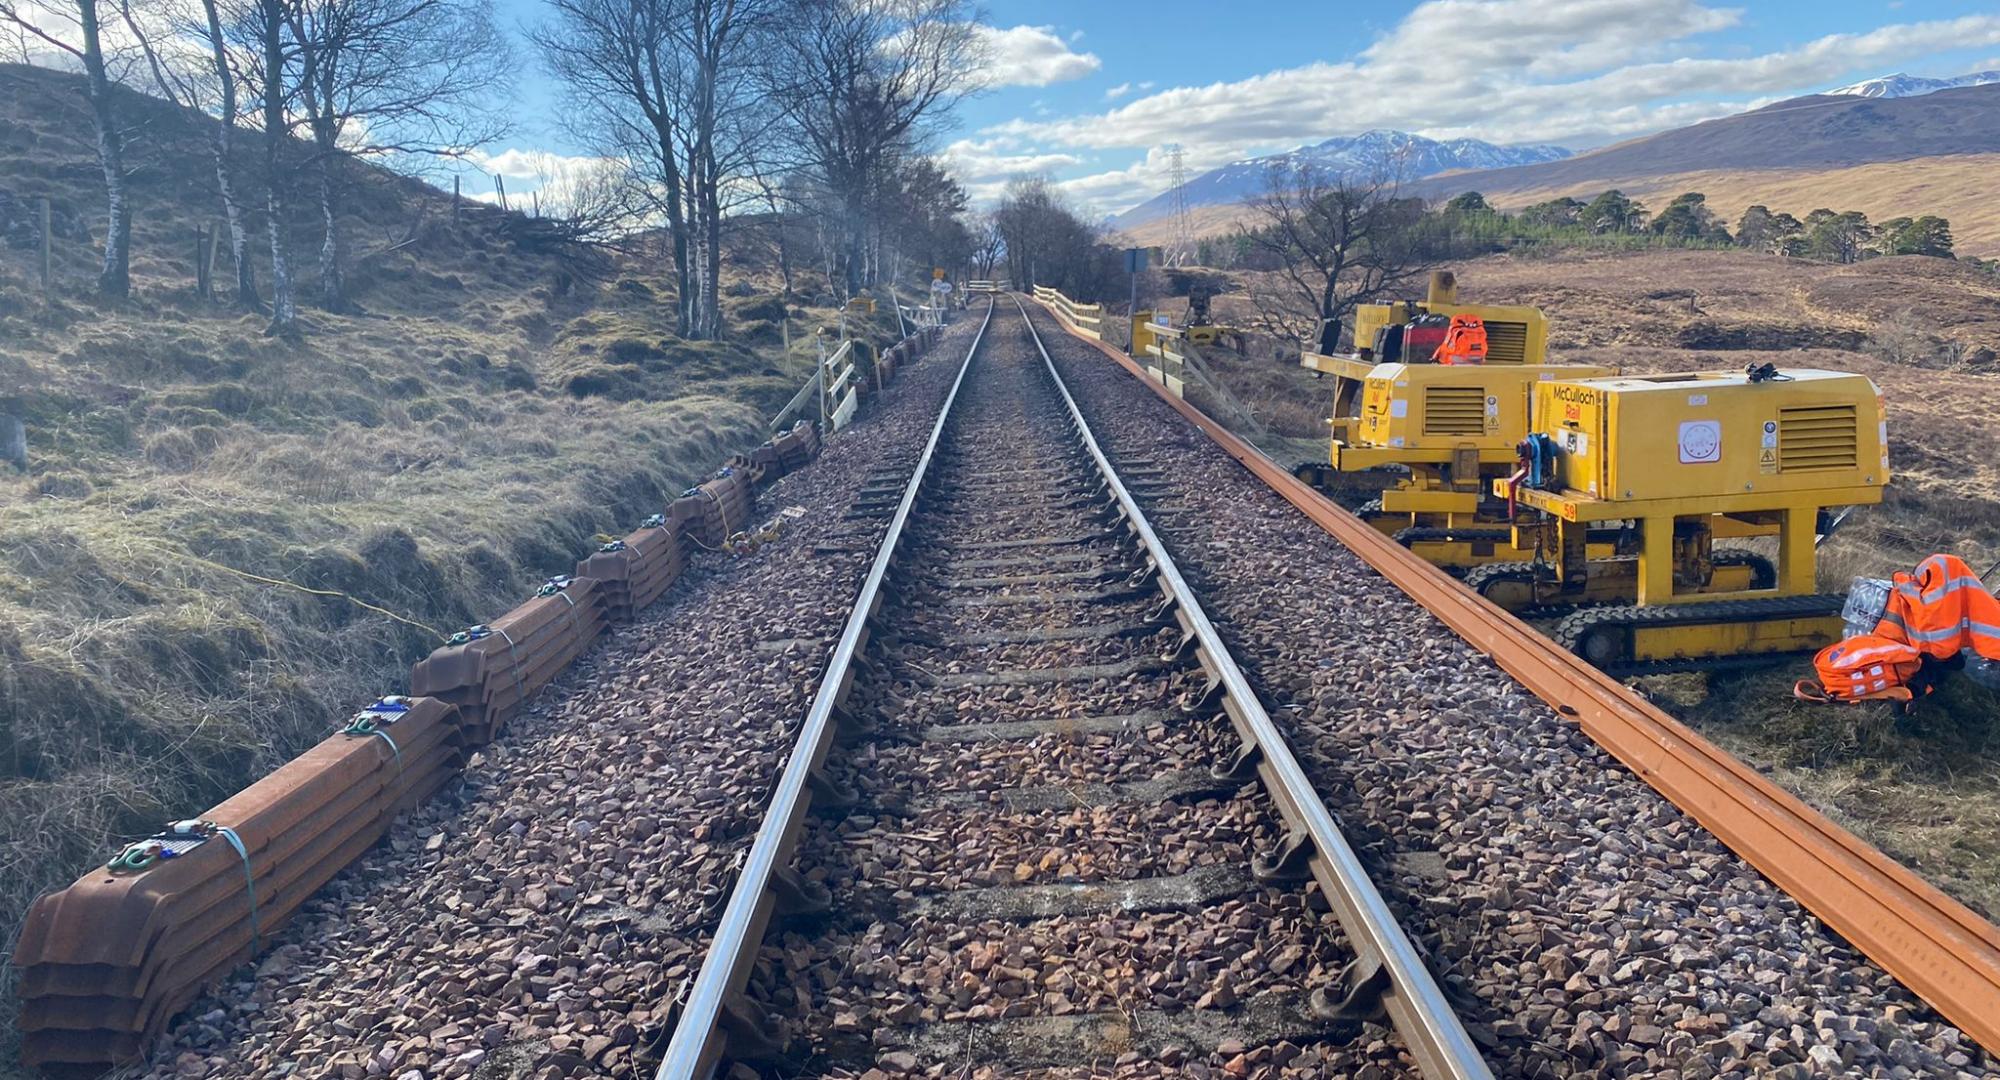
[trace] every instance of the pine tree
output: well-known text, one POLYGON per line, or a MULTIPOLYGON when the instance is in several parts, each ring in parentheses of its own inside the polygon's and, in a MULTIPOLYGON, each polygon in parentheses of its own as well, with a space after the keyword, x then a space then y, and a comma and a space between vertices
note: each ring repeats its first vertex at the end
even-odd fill
POLYGON ((1643 225, 1647 212, 1642 205, 1628 198, 1620 191, 1615 189, 1602 193, 1581 212, 1581 222, 1594 233, 1627 233, 1636 231, 1643 225))

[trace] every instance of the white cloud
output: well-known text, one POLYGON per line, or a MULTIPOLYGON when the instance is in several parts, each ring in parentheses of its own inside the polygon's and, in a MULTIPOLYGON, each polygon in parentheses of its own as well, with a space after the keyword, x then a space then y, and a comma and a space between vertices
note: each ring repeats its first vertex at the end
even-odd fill
MULTIPOLYGON (((1059 181, 1057 185, 1091 216, 1100 216, 1135 205, 1167 189, 1171 183, 1171 155, 1164 144, 1147 148, 1144 157, 1123 168, 1084 175, 1059 181)), ((1226 163, 1239 155, 1218 150, 1183 147, 1183 165, 1189 178, 1226 163)))
MULTIPOLYGON (((1350 61, 1315 63, 1207 86, 1175 87, 1134 99, 1094 116, 1013 120, 980 133, 1033 145, 1080 150, 1137 150, 1177 141, 1187 148, 1191 173, 1216 161, 1378 127, 1417 131, 1435 137, 1477 137, 1499 142, 1538 141, 1587 146, 1733 113, 1779 97, 1808 92, 1846 76, 1952 49, 2000 44, 2000 14, 1887 25, 1868 32, 1835 34, 1763 54, 1715 59, 1696 56, 1699 37, 1737 26, 1742 12, 1686 0, 1428 0, 1350 61)), ((1150 194, 1165 185, 1141 186, 1148 162, 1067 182, 1073 193, 1115 205, 1116 193, 1150 194)))
POLYGON ((496 154, 476 150, 466 155, 465 160, 483 173, 499 175, 510 181, 523 181, 531 184, 550 183, 608 163, 614 159, 586 156, 567 156, 539 150, 509 148, 496 154))
POLYGON ((1016 86, 1046 86, 1085 77, 1099 70, 1102 61, 1094 54, 1074 52, 1069 46, 1081 35, 1073 34, 1067 42, 1050 27, 1021 25, 1005 29, 981 25, 978 30, 987 51, 987 85, 993 87, 1016 86))
POLYGON ((1056 185, 1091 217, 1101 216, 1114 208, 1129 206, 1145 200, 1168 186, 1169 168, 1164 149, 1156 147, 1149 150, 1145 157, 1122 169, 1104 171, 1061 181, 1056 185))
POLYGON ((1083 164, 1083 158, 1069 153, 1028 149, 1020 141, 1002 137, 981 140, 961 139, 947 146, 940 155, 949 171, 966 189, 974 202, 987 203, 997 201, 1008 180, 1018 176, 1042 175, 1083 164))
POLYGON ((1131 92, 1134 85, 1128 81, 1109 88, 1105 91, 1104 96, 1106 100, 1116 100, 1131 92))

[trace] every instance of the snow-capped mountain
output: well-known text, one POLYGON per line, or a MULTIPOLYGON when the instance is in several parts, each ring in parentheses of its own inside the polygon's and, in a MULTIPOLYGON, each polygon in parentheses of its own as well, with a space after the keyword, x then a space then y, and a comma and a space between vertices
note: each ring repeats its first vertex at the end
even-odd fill
POLYGON ((1946 89, 2000 83, 2000 71, 1985 71, 1944 79, 1913 76, 1903 73, 1895 73, 1827 91, 1827 95, 1846 95, 1879 98, 1896 98, 1918 96, 1946 89))
MULTIPOLYGON (((1568 149, 1551 145, 1500 146, 1475 139, 1435 140, 1401 131, 1375 130, 1353 137, 1338 137, 1276 155, 1235 161, 1192 178, 1183 187, 1189 207, 1242 203, 1264 189, 1271 165, 1305 160, 1333 174, 1360 176, 1389 173, 1409 181, 1449 171, 1498 168, 1557 160, 1572 156, 1568 149)), ((1113 218, 1115 225, 1130 226, 1165 216, 1172 210, 1171 190, 1113 218)))

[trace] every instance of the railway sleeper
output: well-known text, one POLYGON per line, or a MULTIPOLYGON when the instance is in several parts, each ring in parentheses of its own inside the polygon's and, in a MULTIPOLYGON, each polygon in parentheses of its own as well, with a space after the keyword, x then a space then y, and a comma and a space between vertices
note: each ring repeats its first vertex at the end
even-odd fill
POLYGON ((920 677, 917 681, 926 685, 942 688, 989 687, 1012 687, 1123 678, 1135 674, 1147 674, 1171 669, 1173 665, 1157 657, 1143 656, 1109 663, 1060 667, 1014 669, 989 672, 957 672, 941 675, 920 677))
POLYGON ((1044 536, 1014 539, 949 543, 939 543, 938 548, 947 552, 955 550, 1005 550, 1041 547, 1058 547, 1092 543, 1101 541, 1106 538, 1097 534, 1062 536, 1044 536))
MULTIPOLYGON (((1159 632, 1166 624, 1158 621, 1109 623, 1081 626, 983 631, 945 637, 931 637, 923 643, 938 648, 959 646, 970 647, 1017 644, 1035 644, 1065 641, 1087 641, 1150 636, 1159 632)), ((916 640, 907 634, 905 640, 916 640)))
POLYGON ((1051 592, 993 593, 943 598, 943 605, 953 608, 963 608, 997 606, 1044 605, 1067 603, 1092 604, 1105 604, 1145 597, 1151 590, 1142 585, 1120 584, 1106 589, 1051 592))
POLYGON ((1113 565, 1107 565, 1095 569, 1071 571, 1055 571, 1042 573, 959 578, 942 578, 935 581, 936 586, 948 589, 1001 589, 1035 585, 1066 584, 1114 580, 1129 569, 1113 565))
POLYGON ((1100 735, 1113 734, 1166 723, 1169 718, 1165 712, 1142 711, 1136 713, 950 725, 932 725, 922 730, 921 739, 926 742, 955 743, 1032 739, 1048 735, 1100 735))
POLYGON ((1000 886, 921 895, 905 906, 906 914, 969 924, 985 920, 1027 921, 1057 917, 1091 917, 1171 911, 1194 911, 1257 889, 1258 883, 1241 866, 1204 866, 1183 874, 1085 883, 1000 886))
POLYGON ((1080 564, 1101 561, 1098 552, 1084 551, 1022 556, 1008 556, 955 560, 947 560, 954 570, 987 570, 1065 564, 1080 564))
POLYGON ((1092 782, 1007 788, 996 791, 943 792, 922 796, 908 804, 907 811, 912 814, 943 808, 999 806, 1012 813, 1054 809, 1106 807, 1139 803, 1163 803, 1226 796, 1240 785, 1202 772, 1171 772, 1145 780, 1110 783, 1092 782))
POLYGON ((1131 1052, 1153 1061, 1214 1054, 1228 1043, 1268 1044, 1352 1040, 1352 1024, 1319 1016, 1308 993, 1276 992, 1254 996, 1229 1009, 1146 1009, 1127 1011, 938 1021, 883 1032, 880 1045, 854 1040, 852 1045, 832 1044, 834 1063, 869 1068, 884 1047, 899 1048, 926 1062, 976 1061, 996 1068, 1002 1076, 1034 1070, 1060 1068, 1094 1059, 1110 1060, 1131 1052))

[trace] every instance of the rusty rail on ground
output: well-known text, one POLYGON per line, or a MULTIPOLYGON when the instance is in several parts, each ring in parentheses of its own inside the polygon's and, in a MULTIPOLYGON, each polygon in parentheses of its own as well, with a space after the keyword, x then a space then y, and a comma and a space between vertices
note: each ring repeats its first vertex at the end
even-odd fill
MULTIPOLYGON (((1577 722, 1584 733, 1987 1050, 2000 1054, 2000 929, 1613 679, 1325 498, 1254 447, 1152 379, 1131 360, 1094 338, 1072 331, 1146 385, 1261 480, 1557 712, 1577 722)), ((1071 326, 1051 304, 1038 299, 1067 330, 1071 326)))

